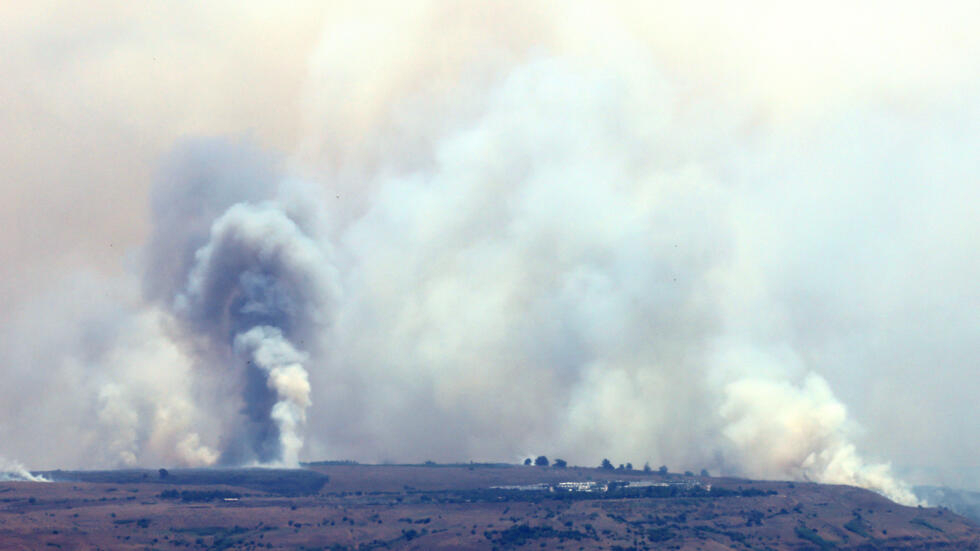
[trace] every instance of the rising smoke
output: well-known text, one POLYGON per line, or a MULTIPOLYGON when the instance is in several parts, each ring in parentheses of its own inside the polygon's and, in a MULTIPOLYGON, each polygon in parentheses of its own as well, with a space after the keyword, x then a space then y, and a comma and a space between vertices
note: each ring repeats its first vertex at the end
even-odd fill
POLYGON ((145 289, 172 314, 178 337, 183 341, 199 371, 217 371, 209 374, 219 386, 220 392, 241 397, 240 411, 223 431, 222 463, 297 464, 308 407, 311 402, 304 345, 314 346, 316 335, 326 329, 337 287, 337 274, 329 259, 329 247, 312 239, 282 205, 272 201, 242 202, 236 192, 240 184, 260 197, 264 190, 247 182, 270 182, 261 164, 259 152, 238 152, 226 145, 190 146, 177 165, 182 169, 165 179, 155 198, 155 225, 152 245, 147 251, 149 269, 145 274, 145 289), (224 154, 223 166, 240 172, 217 176, 206 171, 224 154), (175 254, 178 269, 162 269, 175 254), (201 213, 188 224, 182 212, 201 213), (201 152, 202 147, 222 152, 216 155, 201 152))
POLYGON ((40 482, 48 482, 48 480, 42 476, 35 475, 31 473, 22 465, 16 462, 6 460, 0 456, 0 481, 17 481, 40 482))
MULTIPOLYGON (((3 329, 11 381, 73 397, 35 419, 16 415, 0 423, 10 454, 59 466, 296 464, 300 459, 345 458, 373 461, 515 460, 531 449, 587 465, 606 457, 739 475, 860 485, 908 504, 916 500, 886 463, 859 453, 862 431, 829 383, 847 367, 851 334, 871 328, 892 310, 888 298, 872 295, 879 277, 894 276, 896 252, 878 241, 884 233, 921 248, 900 216, 921 203, 913 146, 899 140, 875 110, 790 126, 796 103, 756 104, 738 94, 724 94, 677 64, 634 26, 592 5, 549 18, 534 10, 487 25, 480 8, 458 11, 434 7, 425 16, 395 8, 382 19, 357 13, 329 28, 311 62, 307 138, 288 158, 239 140, 187 140, 162 160, 151 196, 149 239, 134 261, 141 276, 113 281, 79 276, 3 329), (40 431, 61 443, 53 455, 25 435, 40 431), (44 352, 36 353, 13 336, 44 334, 44 352), (48 312, 58 310, 66 322, 47 332, 48 312), (91 419, 79 430, 67 430, 65 419, 91 419), (902 170, 887 168, 896 156, 904 159, 902 170), (438 34, 450 17, 457 31, 438 34), (838 143, 859 144, 841 154, 838 143)), ((966 180, 950 175, 951 197, 966 193, 966 180)), ((968 155, 968 143, 947 147, 947 155, 968 155)), ((861 391, 844 388, 849 404, 860 404, 861 391)))

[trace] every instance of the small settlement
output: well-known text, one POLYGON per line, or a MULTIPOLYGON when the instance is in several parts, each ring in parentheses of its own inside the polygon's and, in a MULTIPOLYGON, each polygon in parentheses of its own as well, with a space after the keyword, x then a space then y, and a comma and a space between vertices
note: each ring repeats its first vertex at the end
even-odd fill
POLYGON ((695 480, 682 480, 665 482, 643 481, 632 481, 614 480, 612 481, 575 481, 559 482, 554 484, 544 483, 525 485, 493 486, 492 489, 501 490, 526 491, 569 492, 601 493, 616 489, 654 487, 674 487, 687 491, 695 489, 711 490, 711 484, 705 485, 695 480))

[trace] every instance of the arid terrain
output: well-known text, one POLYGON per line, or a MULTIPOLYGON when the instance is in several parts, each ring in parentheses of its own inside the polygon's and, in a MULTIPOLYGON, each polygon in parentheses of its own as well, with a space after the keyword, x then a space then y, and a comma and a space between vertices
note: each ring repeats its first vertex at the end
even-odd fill
POLYGON ((215 470, 47 472, 42 474, 54 482, 0 482, 0 548, 5 549, 471 549, 680 549, 685 550, 764 549, 980 549, 980 526, 945 509, 902 507, 871 492, 851 487, 781 482, 764 482, 637 471, 478 464, 400 466, 396 465, 314 464, 302 470, 215 470), (591 482, 569 490, 558 483, 591 482))

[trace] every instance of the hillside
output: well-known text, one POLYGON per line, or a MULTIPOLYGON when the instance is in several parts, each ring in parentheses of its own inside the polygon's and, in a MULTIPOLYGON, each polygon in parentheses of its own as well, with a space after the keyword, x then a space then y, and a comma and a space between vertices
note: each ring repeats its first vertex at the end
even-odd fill
POLYGON ((916 496, 930 504, 947 508, 958 514, 965 516, 980 523, 980 492, 943 487, 931 486, 919 486, 914 488, 916 496))
POLYGON ((319 464, 299 470, 213 470, 54 472, 43 473, 52 483, 0 482, 0 549, 543 549, 680 549, 685 550, 778 549, 980 549, 980 526, 946 509, 902 507, 866 490, 843 486, 760 481, 579 468, 561 469, 504 465, 387 465, 319 464))

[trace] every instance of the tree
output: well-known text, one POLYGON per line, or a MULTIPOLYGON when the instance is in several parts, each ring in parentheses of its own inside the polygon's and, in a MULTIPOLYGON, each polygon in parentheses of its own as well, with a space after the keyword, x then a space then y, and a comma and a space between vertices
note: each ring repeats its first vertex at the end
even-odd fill
POLYGON ((710 477, 710 474, 708 470, 706 469, 702 469, 700 473, 700 476, 705 477, 710 477))
POLYGON ((565 460, 561 459, 555 459, 553 462, 552 466, 555 468, 563 469, 567 467, 567 463, 565 460))
POLYGON ((646 473, 650 473, 652 470, 649 464, 649 462, 647 462, 644 464, 643 471, 646 473))
POLYGON ((684 475, 689 477, 694 476, 694 473, 692 471, 688 470, 684 472, 684 475))
POLYGON ((658 471, 660 475, 664 475, 668 474, 668 470, 667 466, 663 465, 659 467, 658 471))
POLYGON ((526 460, 525 458, 524 464, 525 466, 529 466, 532 464, 532 460, 531 458, 527 458, 526 460))
POLYGON ((629 461, 626 465, 626 470, 631 471, 633 470, 633 466, 631 462, 630 464, 629 461))
POLYGON ((168 477, 169 476, 169 472, 165 468, 161 468, 158 470, 159 478, 164 479, 168 477))
POLYGON ((547 466, 549 465, 549 461, 546 456, 541 455, 537 457, 533 463, 537 466, 547 466))
POLYGON ((615 469, 609 459, 605 458, 602 460, 601 467, 602 469, 611 470, 615 469))

